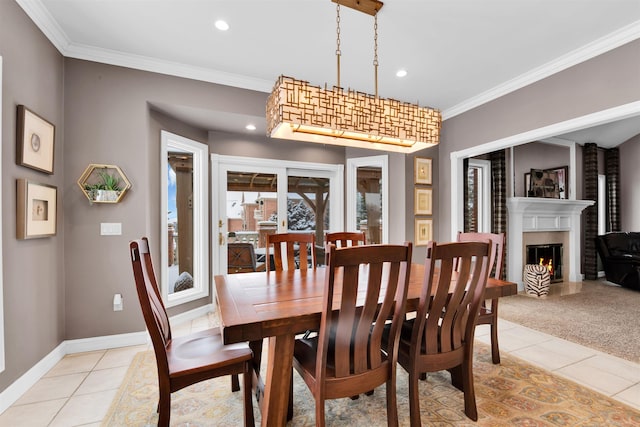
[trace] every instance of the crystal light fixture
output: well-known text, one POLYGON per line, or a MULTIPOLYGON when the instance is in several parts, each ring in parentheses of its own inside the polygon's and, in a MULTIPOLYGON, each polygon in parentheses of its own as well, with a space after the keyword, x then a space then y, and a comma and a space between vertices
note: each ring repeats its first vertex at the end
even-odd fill
POLYGON ((307 82, 284 76, 279 77, 268 99, 266 108, 267 132, 271 137, 320 143, 406 153, 412 153, 438 144, 441 125, 441 113, 435 109, 378 97, 377 90, 377 13, 384 3, 376 0, 332 0, 337 6, 338 37, 336 54, 338 69, 338 84, 331 89, 311 85, 307 82), (340 50, 339 9, 341 4, 371 15, 375 17, 375 53, 374 60, 376 91, 375 95, 340 88, 340 50))

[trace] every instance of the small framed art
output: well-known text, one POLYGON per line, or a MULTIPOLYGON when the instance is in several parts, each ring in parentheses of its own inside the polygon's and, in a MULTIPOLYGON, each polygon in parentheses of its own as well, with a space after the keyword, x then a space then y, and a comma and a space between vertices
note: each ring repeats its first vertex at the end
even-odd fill
POLYGON ((57 230, 56 226, 57 220, 57 187, 48 185, 35 183, 24 179, 17 179, 16 238, 21 240, 34 238, 54 236, 57 230))
POLYGON ((433 219, 421 219, 415 218, 415 227, 414 231, 415 235, 415 240, 414 242, 415 246, 426 246, 429 241, 432 240, 433 232, 433 219))
POLYGON ((55 126, 28 109, 23 105, 18 105, 17 114, 17 137, 16 164, 53 175, 55 126))
POLYGON ((432 184, 432 159, 430 158, 414 157, 414 180, 415 184, 432 184))
POLYGON ((432 215, 432 188, 415 188, 414 193, 414 215, 432 215))

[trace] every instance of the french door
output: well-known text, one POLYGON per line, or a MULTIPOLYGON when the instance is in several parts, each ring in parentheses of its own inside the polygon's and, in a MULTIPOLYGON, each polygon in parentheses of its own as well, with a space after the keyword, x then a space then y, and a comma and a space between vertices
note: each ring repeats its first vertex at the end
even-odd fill
MULTIPOLYGON (((324 233, 331 230, 343 230, 343 165, 338 165, 259 159, 231 156, 212 155, 212 228, 213 232, 212 247, 214 274, 251 270, 251 260, 258 265, 263 261, 267 234, 289 232, 312 232, 316 234, 316 245, 320 248, 323 244, 324 233), (255 260, 245 259, 250 263, 240 268, 228 269, 228 254, 236 252, 229 252, 228 243, 251 243, 255 260)), ((324 261, 323 257, 318 257, 319 264, 324 261)))

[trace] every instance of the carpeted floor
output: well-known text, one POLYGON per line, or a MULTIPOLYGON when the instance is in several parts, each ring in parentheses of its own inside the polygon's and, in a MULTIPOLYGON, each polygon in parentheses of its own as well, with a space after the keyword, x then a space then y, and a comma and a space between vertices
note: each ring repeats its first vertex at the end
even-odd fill
MULTIPOLYGON (((448 372, 429 375, 427 382, 420 383, 422 425, 430 426, 640 426, 640 413, 609 398, 504 354, 500 365, 491 364, 489 347, 478 343, 475 350, 474 371, 479 419, 475 424, 464 416, 462 393, 450 385, 448 372)), ((194 385, 172 395, 172 426, 233 426, 242 424, 242 394, 230 392, 230 377, 224 377, 194 385)), ((137 354, 103 423, 103 427, 126 426, 155 426, 157 421, 155 410, 157 402, 157 378, 153 351, 148 351, 137 354)), ((377 388, 373 396, 361 396, 359 400, 341 399, 326 402, 327 425, 373 427, 386 425, 385 387, 377 388)), ((294 418, 289 426, 314 426, 314 403, 308 390, 296 372, 294 378, 294 418)), ((397 389, 400 426, 409 426, 407 375, 399 366, 397 389)), ((254 413, 259 426, 260 416, 254 400, 254 413)))
POLYGON ((638 313, 640 313, 640 292, 621 287, 602 280, 597 281, 584 281, 580 292, 567 295, 551 295, 545 298, 536 298, 520 294, 500 299, 499 317, 542 332, 580 344, 640 364, 640 330, 638 313))

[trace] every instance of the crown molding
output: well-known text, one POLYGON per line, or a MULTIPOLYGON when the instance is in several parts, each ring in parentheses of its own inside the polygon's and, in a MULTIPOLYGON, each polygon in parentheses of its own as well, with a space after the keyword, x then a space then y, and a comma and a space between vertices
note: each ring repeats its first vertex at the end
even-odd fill
POLYGON ((624 27, 571 52, 482 93, 443 111, 442 116, 443 120, 451 118, 512 92, 534 83, 559 72, 640 38, 640 20, 624 27))
POLYGON ((70 44, 70 40, 66 34, 58 24, 40 0, 15 0, 18 4, 36 25, 63 56, 66 56, 65 53, 70 44))
POLYGON ((169 61, 138 55, 127 54, 118 51, 71 43, 63 53, 65 57, 91 61, 173 76, 246 89, 269 93, 273 87, 273 81, 269 81, 226 72, 169 61))
MULTIPOLYGON (((269 93, 274 82, 200 67, 190 66, 174 62, 98 48, 90 46, 71 43, 67 35, 57 23, 40 0, 15 0, 25 12, 60 52, 63 56, 163 74, 269 93)), ((517 77, 442 111, 442 120, 451 118, 573 66, 640 38, 640 21, 636 21, 599 39, 517 77)))

